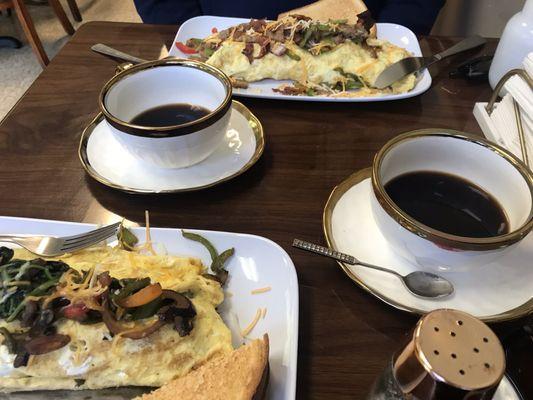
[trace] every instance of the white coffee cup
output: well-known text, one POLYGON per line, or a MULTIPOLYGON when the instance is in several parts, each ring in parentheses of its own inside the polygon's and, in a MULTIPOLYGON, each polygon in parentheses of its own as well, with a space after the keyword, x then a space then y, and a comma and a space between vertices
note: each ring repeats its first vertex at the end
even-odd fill
POLYGON ((100 93, 99 104, 106 121, 113 135, 122 146, 136 157, 157 166, 167 168, 180 168, 190 166, 207 158, 224 140, 231 113, 231 103, 232 87, 229 78, 220 70, 202 62, 172 58, 168 58, 161 60, 148 62, 137 65, 122 71, 107 82, 100 93), (151 127, 131 124, 130 121, 143 112, 157 107, 172 104, 188 104, 202 107, 209 110, 209 114, 193 121, 179 125, 151 127))
POLYGON ((375 221, 395 252, 412 263, 426 269, 458 271, 491 262, 525 237, 533 227, 533 174, 518 158, 499 146, 482 138, 456 131, 441 129, 423 129, 402 134, 389 141, 375 156, 372 169, 372 208, 375 221), (416 220, 400 208, 389 196, 384 187, 391 180, 401 175, 416 171, 434 171, 454 175, 473 183, 496 199, 506 215, 509 225, 509 232, 501 235, 479 238, 458 236, 436 230, 416 220))

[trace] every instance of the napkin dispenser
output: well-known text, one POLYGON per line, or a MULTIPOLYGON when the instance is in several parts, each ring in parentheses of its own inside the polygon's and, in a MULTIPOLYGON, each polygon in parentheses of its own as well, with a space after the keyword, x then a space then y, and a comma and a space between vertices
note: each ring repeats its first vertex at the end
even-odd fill
POLYGON ((528 155, 533 158, 533 53, 530 53, 523 62, 523 69, 514 69, 505 74, 496 86, 489 103, 476 103, 473 112, 476 119, 486 137, 511 151, 530 167, 528 155), (497 98, 501 95, 503 96, 500 102, 496 103, 497 98))

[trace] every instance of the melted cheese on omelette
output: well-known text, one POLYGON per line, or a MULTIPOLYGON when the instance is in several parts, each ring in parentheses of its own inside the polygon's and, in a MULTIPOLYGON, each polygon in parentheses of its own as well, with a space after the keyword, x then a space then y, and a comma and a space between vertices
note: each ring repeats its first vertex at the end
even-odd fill
MULTIPOLYGON (((308 51, 292 43, 286 46, 301 59, 295 60, 287 55, 279 56, 269 53, 261 58, 255 59, 250 63, 248 59, 243 53, 245 43, 234 41, 224 41, 220 47, 212 54, 207 63, 221 69, 229 76, 249 82, 258 81, 264 79, 284 80, 288 79, 305 84, 309 83, 318 85, 323 84, 333 85, 343 79, 342 75, 337 69, 341 69, 345 72, 357 75, 368 86, 352 93, 357 96, 362 96, 383 93, 403 93, 412 89, 416 82, 415 75, 411 74, 392 85, 391 89, 379 90, 371 87, 380 73, 388 66, 410 55, 409 51, 388 42, 375 39, 367 39, 367 46, 362 46, 351 41, 344 42, 331 50, 314 56, 308 51)), ((256 52, 259 45, 255 42, 256 52)))
MULTIPOLYGON (((188 336, 182 337, 168 324, 144 339, 134 340, 117 336, 112 338, 104 323, 85 325, 75 321, 62 319, 57 325, 58 332, 71 336, 71 342, 63 348, 43 355, 31 356, 27 367, 13 368, 14 355, 9 354, 5 345, 0 345, 0 386, 3 391, 49 389, 91 389, 129 385, 142 386, 160 386, 175 378, 183 375, 214 357, 232 351, 231 333, 215 309, 225 299, 219 283, 201 276, 206 271, 199 259, 186 257, 144 255, 115 248, 104 247, 89 249, 60 259, 76 270, 88 270, 95 267, 98 272, 109 271, 110 275, 118 279, 150 277, 153 282, 159 282, 163 289, 171 289, 181 293, 189 293, 197 313, 193 321, 194 328, 188 336)), ((15 259, 34 259, 33 255, 23 250, 16 250, 15 259)), ((2 321, 2 326, 16 327, 15 323, 7 325, 2 321)))

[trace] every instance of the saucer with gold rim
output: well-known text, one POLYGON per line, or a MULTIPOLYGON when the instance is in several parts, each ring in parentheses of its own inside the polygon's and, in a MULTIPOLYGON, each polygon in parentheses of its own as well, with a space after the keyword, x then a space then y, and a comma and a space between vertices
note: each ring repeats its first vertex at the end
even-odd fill
POLYGON ((127 151, 113 136, 100 113, 87 127, 82 134, 78 154, 83 167, 92 178, 109 187, 131 193, 174 193, 198 190, 214 186, 238 176, 250 168, 260 157, 264 149, 265 141, 261 122, 242 104, 233 100, 230 122, 223 142, 207 159, 186 168, 164 168, 156 166, 139 159, 127 151))
MULTIPOLYGON (((457 271, 442 271, 442 276, 451 281, 456 291, 449 297, 438 299, 427 299, 416 297, 407 290, 398 278, 393 275, 361 267, 340 263, 341 268, 354 282, 386 303, 398 309, 420 315, 438 308, 452 308, 462 310, 488 322, 508 320, 524 316, 533 311, 533 269, 530 262, 533 255, 533 235, 529 234, 513 249, 496 260, 480 267, 457 271)), ((371 169, 367 168, 353 174, 333 189, 324 210, 323 219, 323 227, 328 245, 334 249, 354 256, 363 261, 393 269, 404 275, 420 269, 403 258, 395 254, 375 222, 371 208, 371 169)))

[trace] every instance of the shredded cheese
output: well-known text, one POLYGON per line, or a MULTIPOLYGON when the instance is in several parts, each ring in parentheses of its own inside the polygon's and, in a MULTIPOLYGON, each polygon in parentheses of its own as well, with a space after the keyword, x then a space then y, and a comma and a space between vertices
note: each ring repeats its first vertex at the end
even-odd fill
POLYGON ((261 312, 261 318, 264 319, 266 315, 267 309, 268 308, 263 308, 261 312))
POLYGON ((265 27, 265 31, 270 31, 268 30, 274 31, 278 29, 284 23, 283 20, 275 20, 277 21, 272 21, 268 23, 267 24, 265 27))
POLYGON ((95 285, 97 279, 99 267, 101 266, 98 264, 97 264, 94 269, 94 271, 90 280, 89 284, 89 288, 93 288, 95 285))
POLYGON ((150 231, 149 215, 149 211, 147 210, 145 210, 146 234, 146 245, 148 249, 152 254, 152 255, 156 255, 156 253, 154 249, 153 249, 150 231))
POLYGON ((145 209, 145 243, 141 245, 137 245, 135 248, 127 249, 139 253, 146 250, 155 256, 157 254, 153 247, 150 230, 149 211, 145 209))
POLYGON ((264 293, 268 292, 272 289, 271 288, 270 286, 266 286, 268 287, 259 288, 252 290, 251 293, 252 295, 264 293))
POLYGON ((252 331, 257 324, 261 316, 262 311, 261 311, 260 307, 257 311, 255 316, 253 320, 241 333, 242 336, 245 337, 252 331))
POLYGON ((331 47, 331 44, 326 42, 322 42, 318 43, 309 49, 309 52, 314 55, 316 56, 320 54, 321 50, 325 47, 331 47))
POLYGON ((55 292, 45 298, 42 306, 45 307, 56 298, 60 297, 64 297, 70 300, 71 304, 81 303, 85 304, 88 308, 95 310, 101 310, 101 306, 95 299, 107 289, 102 286, 96 280, 92 286, 91 285, 92 279, 95 275, 95 268, 91 268, 84 279, 81 283, 76 283, 75 280, 79 278, 79 274, 75 271, 71 269, 62 275, 55 292))

